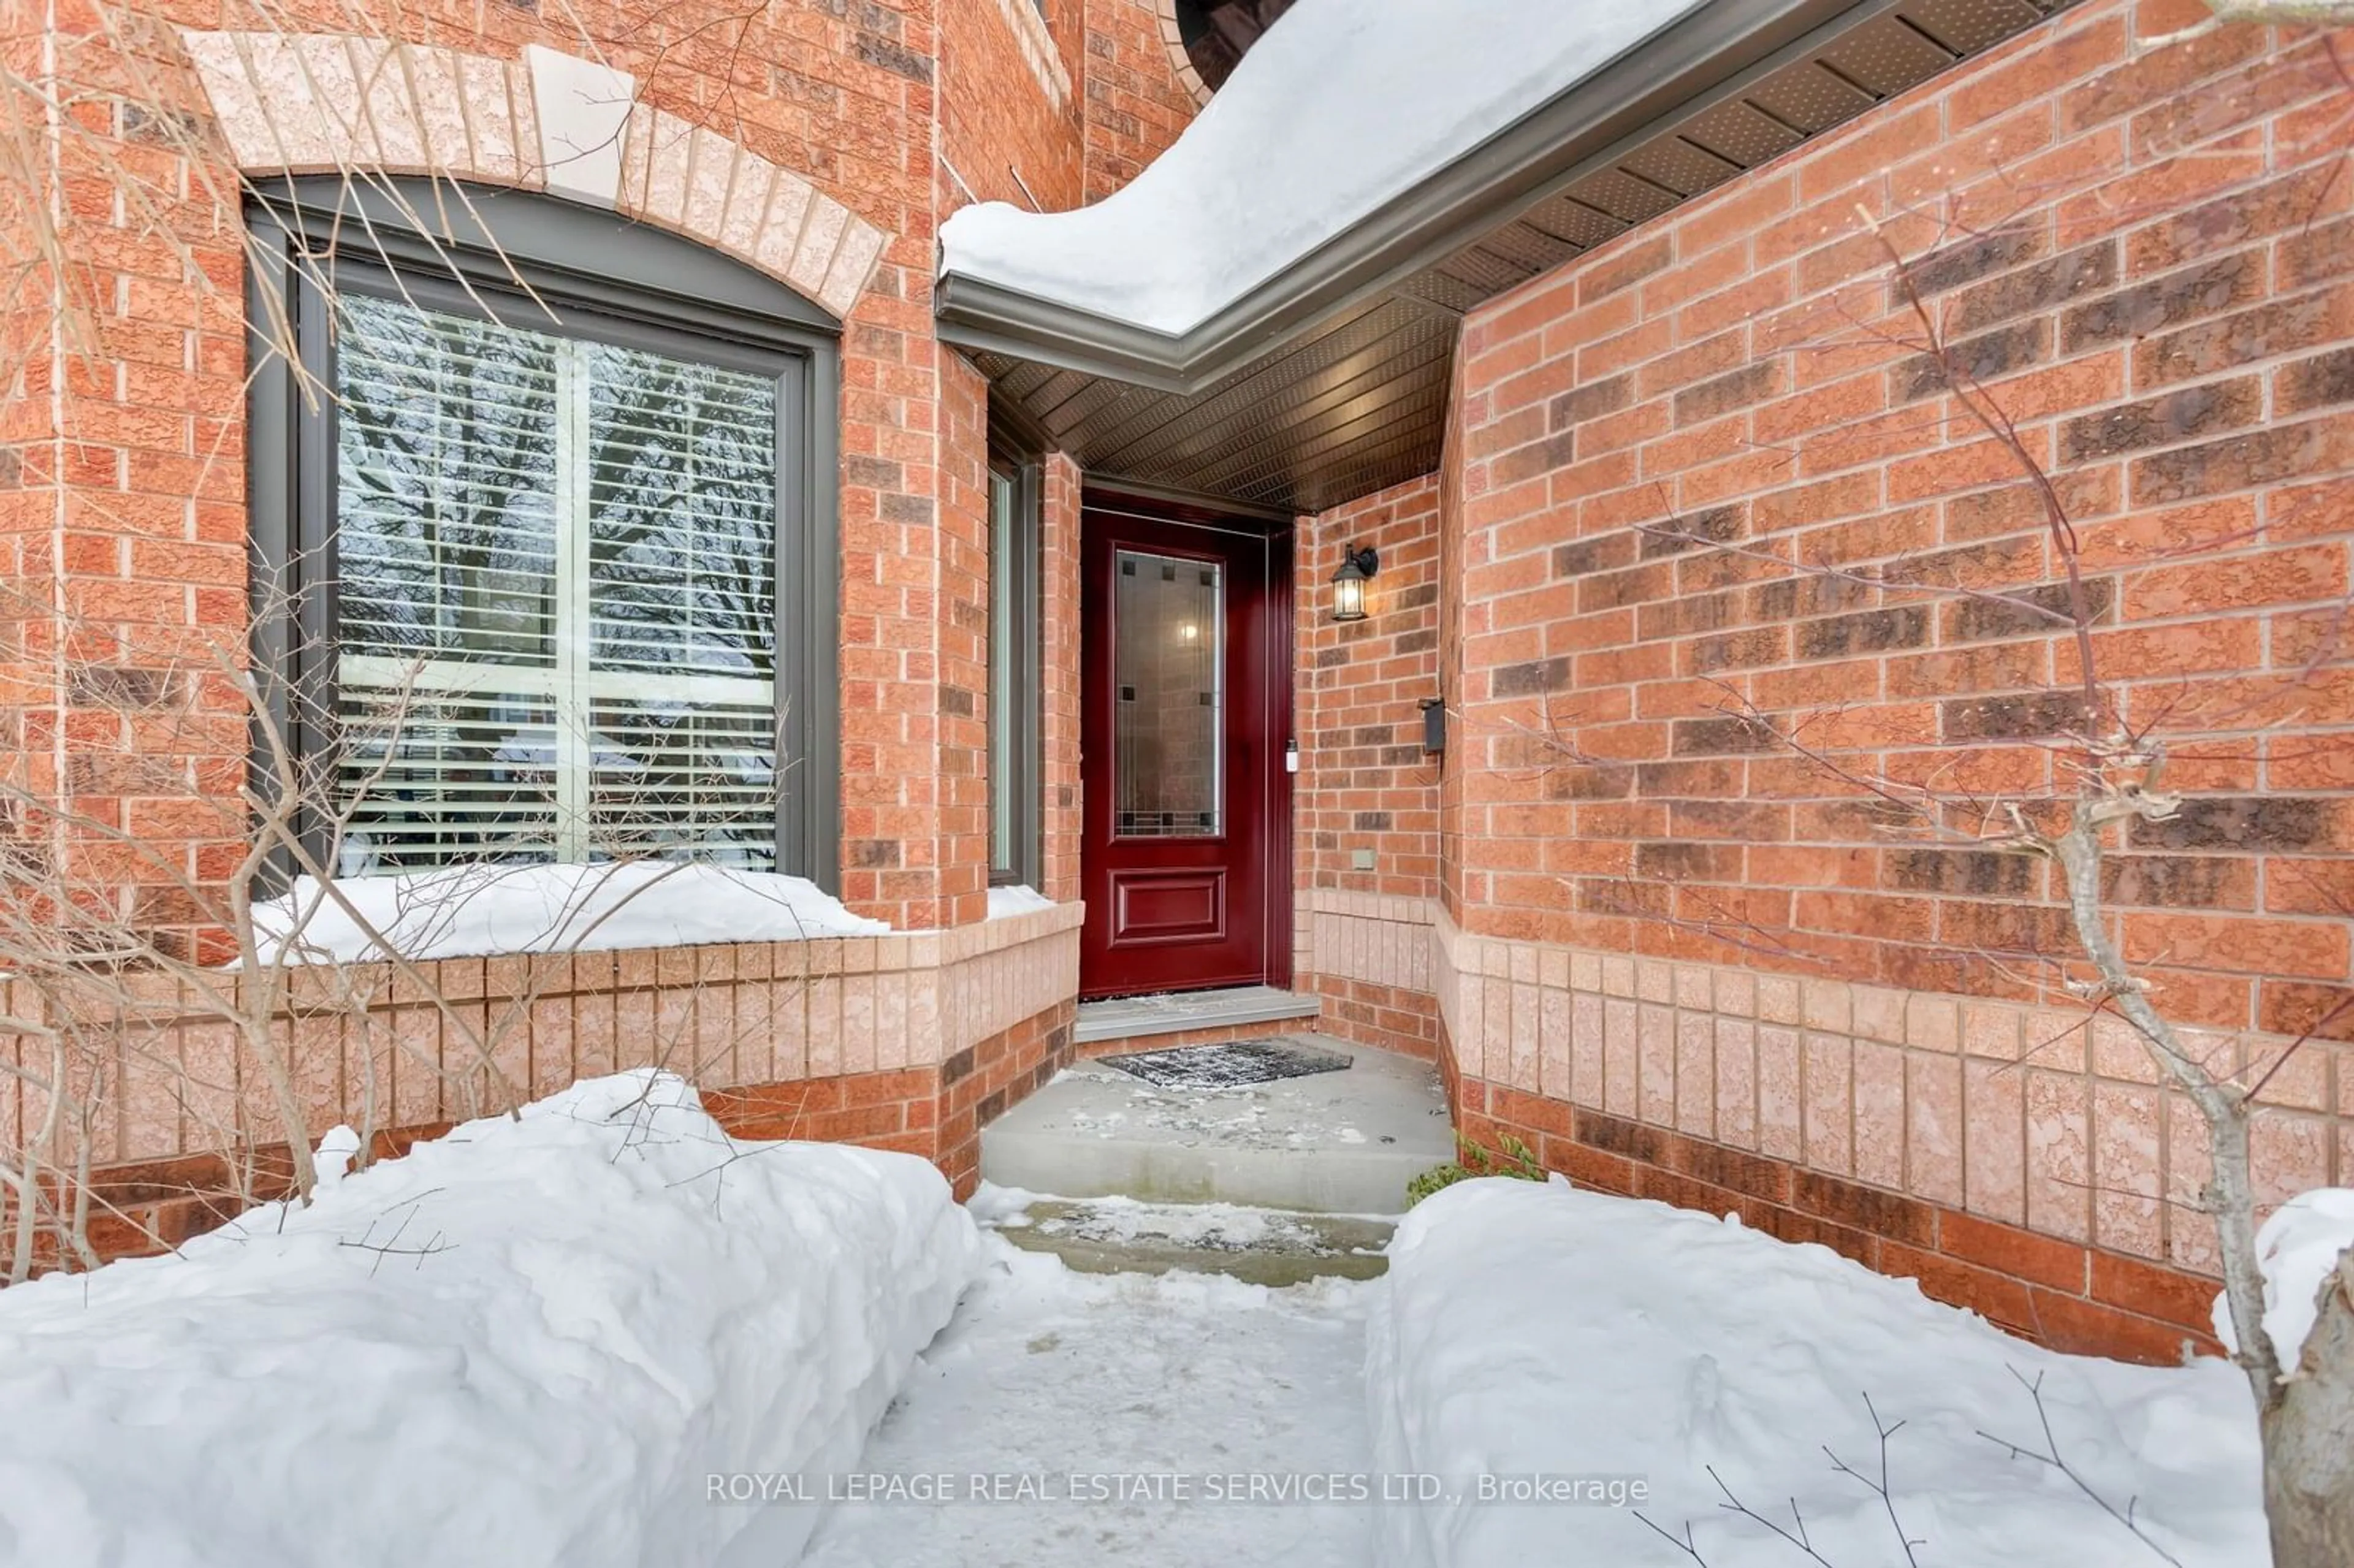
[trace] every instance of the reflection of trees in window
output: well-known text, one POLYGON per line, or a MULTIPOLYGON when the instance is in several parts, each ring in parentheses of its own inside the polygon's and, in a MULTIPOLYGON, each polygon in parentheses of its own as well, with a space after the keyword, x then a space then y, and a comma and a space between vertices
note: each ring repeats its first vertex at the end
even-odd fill
POLYGON ((593 807, 597 849, 611 854, 668 854, 690 848, 698 857, 763 869, 772 863, 776 784, 773 708, 766 706, 622 700, 598 702, 593 714, 597 730, 628 763, 626 774, 618 768, 599 769, 593 807))
POLYGON ((580 859, 622 853, 690 853, 773 865, 776 822, 777 385, 775 378, 631 349, 521 331, 382 300, 345 300, 339 349, 339 672, 353 783, 369 782, 355 870, 397 870, 476 856, 580 859))
POLYGON ((590 345, 590 517, 597 665, 774 676, 775 447, 773 387, 739 373, 604 345, 590 345))
POLYGON ((433 652, 533 662, 548 660, 556 551, 556 362, 550 339, 355 295, 341 302, 338 551, 343 576, 339 637, 345 649, 390 654, 433 652))
POLYGON ((556 710, 542 695, 502 691, 441 692, 429 680, 376 682, 355 677, 347 662, 339 696, 346 788, 364 779, 369 789, 345 838, 341 874, 362 874, 431 867, 466 859, 541 863, 557 857, 556 710))

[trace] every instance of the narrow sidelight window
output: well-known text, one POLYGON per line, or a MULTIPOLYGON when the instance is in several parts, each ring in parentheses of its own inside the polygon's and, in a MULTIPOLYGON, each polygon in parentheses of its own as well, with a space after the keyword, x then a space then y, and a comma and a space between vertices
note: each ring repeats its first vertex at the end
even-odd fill
POLYGON ((1005 457, 993 459, 990 473, 989 768, 991 885, 1036 884, 1040 880, 1040 766, 1037 693, 1040 662, 1038 582, 1040 539, 1037 465, 1005 457))

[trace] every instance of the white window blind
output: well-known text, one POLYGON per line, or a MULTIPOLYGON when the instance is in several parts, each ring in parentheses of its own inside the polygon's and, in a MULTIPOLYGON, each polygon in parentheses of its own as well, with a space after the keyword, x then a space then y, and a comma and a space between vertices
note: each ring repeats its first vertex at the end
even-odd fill
POLYGON ((773 869, 778 798, 776 682, 777 383, 762 375, 352 294, 338 301, 338 596, 334 623, 343 790, 351 810, 342 868, 346 874, 404 871, 475 859, 578 861, 654 853, 773 869))

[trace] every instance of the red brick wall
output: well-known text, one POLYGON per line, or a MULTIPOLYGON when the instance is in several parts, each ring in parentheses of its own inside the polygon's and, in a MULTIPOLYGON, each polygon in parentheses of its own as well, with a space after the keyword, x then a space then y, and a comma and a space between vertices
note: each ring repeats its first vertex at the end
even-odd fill
POLYGON ((943 150, 952 175, 942 215, 970 200, 999 200, 1035 210, 1058 211, 1094 202, 1124 186, 1189 123, 1198 107, 1162 35, 1162 22, 1156 0, 1048 0, 1044 18, 1069 84, 1067 98, 1042 86, 1019 49, 1006 9, 1033 6, 1036 0, 969 0, 949 9, 942 20, 944 84, 942 93, 943 150))
POLYGON ((1973 1310, 2010 1332, 2064 1351, 2105 1355, 2159 1364, 2179 1362, 2186 1343, 2207 1354, 2221 1352, 2211 1330, 2215 1281, 2113 1251, 2091 1247, 1686 1134, 1458 1075, 1451 1052, 1442 1054, 1443 1074, 1463 1137, 1493 1152, 1506 1137, 1518 1139, 1547 1167, 1595 1190, 1738 1216, 1745 1225, 1788 1242, 1821 1244, 1881 1272, 1913 1279, 1933 1298, 1973 1310))
POLYGON ((931 673, 938 694, 938 741, 931 777, 910 785, 937 792, 938 812, 938 862, 945 925, 984 919, 989 867, 988 682, 990 552, 986 380, 961 355, 941 355, 940 526, 938 587, 934 616, 938 664, 931 673))
POLYGON ((1374 1048, 1426 1060, 1435 1056, 1442 1026, 1434 995, 1410 987, 1318 972, 1304 977, 1321 1001, 1322 1011, 1316 1023, 1317 1031, 1374 1048))
POLYGON ((1438 1012, 1426 978, 1407 974, 1416 948, 1427 948, 1427 927, 1378 917, 1385 897, 1419 908, 1436 894, 1438 875, 1439 765, 1424 751, 1423 701, 1439 696, 1439 487, 1435 476, 1407 482, 1301 522, 1296 560, 1296 725, 1301 760, 1294 798, 1296 879, 1306 905, 1297 983, 1324 998, 1320 1028, 1360 1043, 1425 1056, 1436 1050, 1438 1012), (1377 573, 1367 588, 1365 620, 1340 623, 1331 620, 1331 579, 1346 551, 1366 546, 1378 552, 1377 573), (1372 867, 1357 869, 1358 853, 1371 853, 1372 867), (1328 891, 1354 896, 1339 901, 1318 896, 1328 891))
POLYGON ((979 1042, 936 1066, 712 1092, 704 1097, 715 1118, 737 1139, 837 1141, 911 1153, 931 1160, 949 1180, 959 1201, 970 1196, 979 1178, 979 1131, 1048 1081, 1071 1060, 1075 1003, 1066 1002, 979 1042))
MULTIPOLYGON (((978 1178, 979 1130, 1047 1081, 1072 1058, 1073 1004, 1066 1001, 976 1044, 940 1065, 779 1081, 704 1091, 705 1108, 734 1137, 748 1140, 832 1141, 909 1153, 932 1160, 950 1181, 960 1201, 970 1195, 978 1178)), ((106 1165, 91 1173, 87 1239, 101 1261, 163 1252, 231 1218, 251 1202, 275 1201, 292 1190, 284 1144, 243 1149, 233 1155, 208 1153, 106 1165)), ((454 1123, 414 1123, 376 1133, 370 1141, 375 1159, 395 1158, 417 1141, 441 1136, 454 1123)), ((58 1266, 58 1238, 45 1230, 36 1236, 38 1266, 58 1266)))
POLYGON ((1079 899, 1082 785, 1079 763, 1080 708, 1080 471, 1065 453, 1050 454, 1043 462, 1041 508, 1040 646, 1044 668, 1039 705, 1042 769, 1042 894, 1059 902, 1079 899))
MULTIPOLYGON (((2308 681, 2303 669, 2347 593, 2354 471, 2354 170, 2343 165, 2354 100, 2313 42, 2248 31, 2128 57, 2128 41, 2190 24, 2195 6, 2093 4, 1484 308, 1467 322, 1441 471, 1302 525, 1300 839, 1307 980, 1327 998, 1322 1028, 1396 1049, 1437 1048, 1467 1131, 1522 1136, 1552 1167, 1610 1190, 1742 1213, 1776 1234, 1826 1243, 2047 1343, 2162 1359, 2204 1333, 2214 1234, 2190 1202, 2205 1170, 2195 1113, 2162 1090, 2137 1048, 2018 960, 1974 955, 2058 938, 2053 892, 2038 864, 1892 842, 1834 784, 1746 737, 1718 710, 1741 698, 1784 715, 1829 707, 1851 766, 1950 764, 2050 789, 2037 687, 2069 672, 2065 646, 2024 617, 1801 579, 1771 562, 1645 539, 1643 524, 1681 525, 1746 551, 1865 569, 1920 556, 1965 585, 2015 590, 2054 576, 2023 482, 1884 335, 1902 325, 1861 206, 1921 268, 1922 286, 2074 508, 2104 617, 2095 646, 2122 677, 2129 711, 2226 715, 2224 744, 2176 767, 2191 805, 2116 858, 2120 927, 2137 955, 2168 959, 2163 1001, 2187 1023, 2294 1030, 2344 991, 2354 837, 2354 690, 2342 655, 2308 681), (1405 682, 1443 684, 1452 711, 1443 773, 1379 767, 1405 682), (1338 551, 1361 534, 1383 548, 1372 620, 1349 630, 1323 619, 1338 551), (1402 657, 1394 573, 1408 558, 1442 589, 1409 629, 1435 634, 1427 664, 1402 657), (1433 996, 1394 984, 1419 898, 1435 906, 1433 996), (1731 908, 1771 935, 1737 944, 1705 941, 1693 924, 1731 908), (1410 795, 1427 829, 1379 831, 1377 792, 1410 795)), ((2254 1173, 2264 1203, 2341 1177, 2354 1149, 2344 1059, 2315 1049, 2265 1086, 2254 1173)))
POLYGON ((1084 201, 1092 204, 1123 186, 1173 141, 1196 112, 1194 99, 1177 75, 1176 67, 1162 38, 1159 13, 1153 0, 1079 0, 1084 9, 1084 201))
MULTIPOLYGON (((104 832, 127 827, 148 840, 159 865, 133 868, 87 842, 60 857, 96 898, 171 927, 188 916, 162 885, 165 873, 217 874, 239 852, 217 812, 190 803, 235 796, 245 728, 217 686, 200 686, 181 673, 211 638, 235 633, 245 609, 240 264, 234 223, 184 198, 186 170, 149 116, 130 114, 115 101, 126 74, 154 75, 143 63, 124 64, 87 12, 64 7, 52 52, 44 51, 39 10, 14 6, 0 22, 7 64, 29 81, 60 80, 69 108, 56 146, 59 184, 27 191, 13 178, 0 206, 15 270, 0 343, 0 701, 8 710, 0 740, 7 779, 46 799, 69 791, 104 832), (112 203, 97 176, 111 160, 131 185, 130 201, 150 200, 179 220, 170 228, 111 221, 112 203), (86 262, 57 274, 38 264, 43 209, 54 203, 62 240, 86 262), (53 604, 78 624, 69 647, 53 604)), ((164 75, 162 102, 186 103, 186 82, 164 75)), ((10 111, 35 112, 36 93, 14 94, 10 111)))
MULTIPOLYGON (((970 1196, 978 1179, 978 1129, 1050 1079, 1069 1059, 1070 1007, 1066 1006, 986 1040, 939 1068, 912 1068, 709 1091, 705 1107, 730 1135, 742 1139, 827 1141, 908 1153, 934 1161, 949 1180, 960 1201, 970 1196)), ((245 1152, 243 1166, 219 1155, 188 1156, 111 1168, 94 1173, 90 1187, 94 1213, 85 1234, 101 1261, 163 1253, 235 1217, 248 1200, 272 1201, 292 1192, 283 1145, 245 1152)), ((374 1139, 374 1157, 385 1160, 451 1129, 446 1122, 387 1130, 374 1139)), ((37 1267, 57 1266, 55 1237, 45 1234, 37 1243, 37 1267)))
POLYGON ((1850 790, 1725 714, 1747 701, 1858 767, 1981 789, 2066 793, 2052 748, 2074 654, 2046 624, 1999 605, 1877 591, 1641 533, 1664 525, 1783 559, 2048 595, 2061 570, 2021 471, 1927 374, 1872 224, 1901 250, 1963 362, 2054 478, 2077 529, 2100 623, 2093 641, 2132 719, 2216 738, 2179 748, 2169 783, 2193 796, 2175 822, 2136 829, 2112 872, 2124 945, 2164 976, 2163 1006, 2186 1022, 2296 1031, 2348 991, 2354 830, 2354 671, 2333 637, 2348 591, 2354 489, 2354 177, 2345 152, 2354 37, 2234 26, 2163 48, 2146 41, 2206 15, 2185 0, 2096 0, 1475 313, 1467 323, 1456 440, 1462 457, 1459 893, 1466 930, 1589 948, 1744 959, 1694 927, 1732 919, 1772 934, 1744 961, 1920 989, 2026 996, 2039 971, 1980 955, 2073 951, 2047 868, 2028 859, 1891 841, 1850 790), (1527 726, 1554 728, 1562 749, 1532 746, 1527 726))
POLYGON ((1073 1057, 1072 1033, 1076 1005, 1073 1001, 1008 1029, 950 1058, 939 1070, 938 1129, 932 1157, 948 1175, 960 1200, 970 1196, 979 1177, 979 1130, 1052 1079, 1073 1057))
MULTIPOLYGON (((670 7, 650 20, 630 7, 406 6, 401 36, 510 59, 528 42, 599 57, 639 77, 641 99, 713 129, 805 177, 893 238, 844 331, 843 514, 843 711, 864 717, 844 752, 845 888, 856 907, 909 927, 977 918, 981 818, 963 782, 970 713, 944 713, 941 663, 962 662, 961 647, 941 644, 942 598, 967 598, 971 506, 944 488, 973 426, 943 431, 943 403, 970 412, 972 387, 945 385, 929 318, 936 209, 935 121, 976 170, 1017 165, 1060 201, 1079 197, 1076 109, 1032 112, 1045 98, 1026 64, 1007 74, 1008 22, 989 5, 957 7, 953 49, 920 5, 792 1, 748 16, 721 5, 670 7), (945 55, 960 69, 953 113, 936 101, 945 55), (910 846, 900 864, 875 863, 885 835, 910 846)), ((200 114, 207 106, 164 23, 207 29, 261 25, 241 5, 159 0, 123 29, 137 52, 121 56, 69 6, 61 77, 90 134, 65 151, 74 327, 66 394, 52 418, 51 278, 34 276, 9 323, 11 394, 0 417, 0 514, 13 581, 44 598, 53 577, 95 660, 149 676, 239 639, 245 601, 243 375, 238 213, 211 194, 235 188, 228 167, 166 145, 137 106, 113 98, 126 75, 144 75, 200 114), (104 197, 93 171, 115 159, 138 187, 120 204, 104 197)), ((151 748, 132 777, 89 758, 73 771, 79 805, 163 843, 182 871, 219 876, 238 854, 235 816, 203 803, 228 798, 246 747, 243 726, 220 691, 159 685, 175 746, 151 748)), ((8 730, 18 766, 33 766, 61 730, 100 747, 124 728, 120 715, 58 688, 46 653, 55 630, 38 616, 9 636, 8 730)), ((313 3, 271 15, 282 26, 332 32, 357 26, 349 9, 313 3)), ((193 919, 149 874, 142 898, 160 926, 193 919)), ((1078 59, 1078 7, 1056 6, 1066 71, 1078 59)))
POLYGON ((1079 0, 1054 0, 1044 17, 1063 72, 1059 84, 1032 64, 1017 38, 1012 7, 1035 8, 1034 0, 964 0, 941 10, 941 150, 955 190, 942 215, 969 200, 998 200, 1054 212, 1082 205, 1080 104, 1076 90, 1081 55, 1079 0))
POLYGON ((1417 479, 1304 521, 1299 530, 1296 560, 1298 731, 1301 755, 1294 798, 1299 878, 1304 886, 1426 897, 1435 892, 1437 872, 1437 759, 1425 754, 1422 701, 1437 698, 1438 493, 1436 480, 1417 479), (1347 551, 1369 546, 1378 552, 1377 574, 1366 589, 1366 619, 1349 623, 1331 619, 1331 578, 1347 551), (1373 851, 1373 869, 1354 869, 1354 853, 1373 851))

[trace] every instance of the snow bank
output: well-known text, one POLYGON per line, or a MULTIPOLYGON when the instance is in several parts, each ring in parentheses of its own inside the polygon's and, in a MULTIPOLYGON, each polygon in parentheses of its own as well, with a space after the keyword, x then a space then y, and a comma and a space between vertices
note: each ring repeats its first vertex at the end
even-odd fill
MULTIPOLYGON (((1923 1562, 1960 1565, 2103 1563, 2139 1560, 2147 1551, 2050 1466, 2013 1457, 1979 1431, 2039 1445, 2041 1432, 2025 1379, 2039 1378, 2062 1457, 2119 1509, 2137 1497, 2137 1518, 2189 1568, 2243 1568, 2267 1561, 2253 1410, 2243 1377, 2220 1359, 2161 1370, 2043 1351, 1816 1245, 1792 1246, 1709 1215, 1548 1185, 1488 1179, 1450 1187, 1409 1212, 1393 1246, 1389 1289, 1369 1324, 1369 1388, 1377 1470, 1438 1473, 1475 1497, 1479 1475, 1641 1478, 1650 1491, 1643 1513, 1692 1540, 1712 1568, 1780 1568, 1804 1554, 1723 1507, 1708 1466, 1744 1501, 1788 1528, 1795 1499, 1815 1549, 1834 1563, 1903 1562, 1879 1496, 1832 1468, 1823 1446, 1876 1478, 1881 1449, 1862 1397, 1902 1428, 1888 1443, 1894 1506, 1923 1562)), ((1691 1563, 1623 1507, 1468 1502, 1381 1511, 1378 1561, 1394 1568, 1562 1562, 1572 1540, 1579 1560, 1634 1568, 1691 1563)))
MULTIPOLYGON (((2313 1190, 2287 1202, 2258 1230, 2257 1251, 2265 1286, 2264 1328, 2283 1368, 2295 1369, 2316 1319, 2317 1298, 2323 1280, 2354 1241, 2354 1190, 2337 1188, 2313 1190)), ((2219 1292, 2212 1308, 2212 1319, 2221 1342, 2236 1352, 2238 1347, 2225 1296, 2219 1292)))
POLYGON ((631 1074, 582 1083, 511 1119, 482 1120, 324 1188, 308 1210, 267 1206, 169 1257, 118 1263, 81 1277, 51 1276, 0 1295, 0 1560, 54 1568, 323 1563, 393 1568, 685 1568, 701 1563, 792 1564, 820 1518, 816 1506, 747 1507, 706 1502, 707 1473, 853 1470, 864 1439, 979 1267, 980 1239, 938 1173, 917 1158, 833 1146, 732 1144, 676 1078, 631 1074))
POLYGON ((988 891, 988 917, 993 919, 1017 916, 1053 907, 1054 902, 1025 885, 991 886, 988 891))
POLYGON ((1169 334, 1182 334, 1375 209, 1696 7, 1700 0, 1616 0, 1611 5, 1522 0, 1300 0, 1248 52, 1225 85, 1164 154, 1125 187, 1094 206, 1057 214, 1034 214, 1002 202, 963 207, 941 227, 942 269, 1169 334))
MULTIPOLYGON (((684 862, 643 861, 602 864, 474 865, 398 875, 342 878, 334 885, 396 951, 412 959, 500 953, 611 949, 888 933, 885 924, 854 915, 804 878, 684 862)), ((375 940, 313 878, 302 877, 287 895, 256 907, 257 930, 266 936, 265 962, 291 942, 304 959, 362 961, 385 955, 375 940)))

